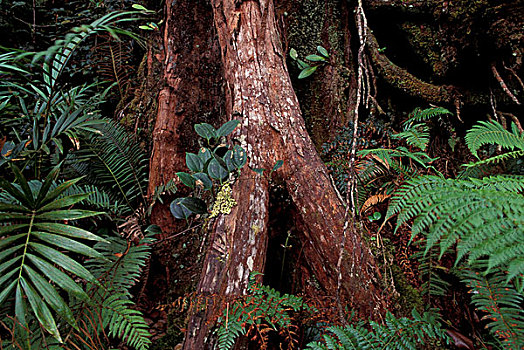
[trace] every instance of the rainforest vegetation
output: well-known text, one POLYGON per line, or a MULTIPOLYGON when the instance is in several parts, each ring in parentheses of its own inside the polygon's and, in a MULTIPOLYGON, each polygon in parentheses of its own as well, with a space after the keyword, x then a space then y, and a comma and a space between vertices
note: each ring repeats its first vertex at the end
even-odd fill
POLYGON ((518 0, 51 0, 0 1, 0 238, 0 349, 189 349, 523 349, 524 343, 524 133, 522 122, 523 83, 524 1, 518 0))

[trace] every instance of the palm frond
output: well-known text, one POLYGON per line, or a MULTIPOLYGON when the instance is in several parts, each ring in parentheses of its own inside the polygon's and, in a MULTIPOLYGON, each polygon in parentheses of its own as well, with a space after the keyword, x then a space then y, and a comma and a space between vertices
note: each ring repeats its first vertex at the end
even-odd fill
POLYGON ((0 242, 0 304, 8 303, 18 321, 24 326, 28 309, 34 315, 40 324, 58 340, 61 339, 53 311, 73 327, 77 326, 71 310, 66 302, 58 292, 59 288, 85 301, 90 300, 83 288, 62 270, 80 278, 96 283, 94 276, 77 261, 68 256, 73 253, 95 258, 102 258, 101 254, 84 242, 89 241, 104 241, 104 239, 85 230, 62 222, 93 217, 102 213, 70 208, 86 198, 86 194, 62 196, 65 190, 76 183, 79 179, 69 180, 51 190, 53 181, 58 172, 58 167, 50 173, 43 183, 31 186, 18 169, 12 165, 18 183, 16 187, 4 179, 0 179, 0 189, 15 200, 5 201, 5 195, 0 203, 0 237, 5 237, 0 242))

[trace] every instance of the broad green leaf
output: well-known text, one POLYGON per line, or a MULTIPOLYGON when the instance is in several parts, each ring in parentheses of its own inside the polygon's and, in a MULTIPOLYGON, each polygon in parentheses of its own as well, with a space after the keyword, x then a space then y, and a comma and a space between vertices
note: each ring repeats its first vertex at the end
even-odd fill
MULTIPOLYGON (((14 204, 4 203, 0 203, 0 211, 13 212, 23 212, 28 213, 32 211, 26 207, 14 204)), ((0 216, 4 214, 0 213, 0 216)))
POLYGON ((148 9, 143 6, 139 4, 133 4, 132 7, 133 8, 140 11, 149 11, 148 9))
POLYGON ((222 125, 217 131, 217 136, 220 137, 224 137, 228 135, 233 132, 235 128, 239 125, 240 121, 236 120, 231 120, 222 125))
POLYGON ((89 194, 75 194, 77 195, 73 195, 65 197, 52 201, 40 208, 38 208, 38 212, 48 211, 51 210, 58 209, 71 206, 89 197, 91 195, 89 194))
POLYGON ((44 230, 48 232, 82 239, 93 240, 103 242, 107 242, 105 239, 90 232, 80 228, 68 225, 57 223, 35 223, 34 227, 40 230, 44 230))
POLYGON ((201 172, 203 169, 204 163, 200 157, 193 153, 188 153, 190 152, 186 153, 186 164, 189 170, 190 170, 194 172, 201 172))
POLYGON ((254 168, 251 170, 260 175, 263 175, 263 172, 267 169, 261 168, 254 168))
POLYGON ((202 200, 198 198, 192 197, 187 197, 182 200, 180 204, 184 206, 192 212, 196 214, 206 214, 207 212, 207 207, 206 203, 202 200))
POLYGON ((328 52, 325 48, 321 46, 317 46, 317 51, 323 56, 327 58, 329 57, 329 53, 328 52))
POLYGON ((37 198, 35 202, 35 207, 39 207, 42 201, 45 197, 58 174, 61 166, 63 162, 61 162, 51 170, 51 171, 47 176, 38 193, 37 198))
POLYGON ((21 221, 19 220, 25 221, 31 218, 31 214, 27 213, 26 214, 16 213, 0 213, 0 222, 3 221, 12 221, 16 220, 21 221))
POLYGON ((27 308, 24 299, 22 291, 22 288, 18 280, 15 280, 14 283, 16 283, 17 289, 16 287, 15 296, 15 315, 22 326, 26 326, 27 324, 26 320, 27 308))
POLYGON ((178 172, 176 174, 183 184, 191 188, 195 188, 195 179, 190 174, 183 172, 178 172))
POLYGON ((56 313, 66 320, 69 324, 76 328, 76 323, 75 319, 71 310, 53 286, 48 282, 39 274, 31 268, 25 264, 24 268, 30 281, 32 282, 36 289, 40 294, 45 302, 50 305, 52 309, 56 311, 56 313))
POLYGON ((203 161, 204 164, 209 160, 213 157, 212 156, 211 151, 207 148, 203 147, 199 150, 198 154, 199 158, 203 161))
POLYGON ((178 219, 187 219, 192 213, 191 211, 181 204, 181 203, 184 198, 176 198, 170 205, 170 210, 173 216, 178 219))
POLYGON ((325 62, 326 60, 326 58, 318 55, 313 54, 311 55, 306 56, 306 59, 310 61, 317 62, 325 62))
POLYGON ((36 292, 27 282, 22 276, 20 279, 20 283, 22 287, 34 313, 41 325, 59 341, 61 342, 61 338, 55 321, 50 311, 47 306, 42 300, 42 299, 36 292))
POLYGON ((311 66, 302 60, 301 59, 297 59, 297 63, 300 69, 305 69, 310 67, 311 66))
POLYGON ((211 189, 213 185, 212 181, 207 174, 203 173, 197 173, 193 175, 192 175, 196 180, 197 178, 196 186, 198 186, 198 181, 201 181, 204 189, 206 190, 210 190, 211 189))
POLYGON ((284 161, 282 160, 278 160, 274 166, 272 170, 272 172, 273 172, 279 169, 284 163, 284 161))
POLYGON ((9 182, 2 178, 0 178, 0 187, 20 202, 20 203, 28 208, 32 208, 32 199, 25 196, 23 192, 21 192, 9 182))
POLYGON ((64 254, 54 249, 38 243, 29 242, 30 247, 47 259, 55 264, 79 277, 94 283, 96 283, 96 280, 92 274, 80 264, 76 261, 64 254))
POLYGON ((54 282, 62 288, 75 296, 80 299, 86 301, 90 300, 89 296, 85 292, 73 279, 63 272, 44 260, 32 254, 27 254, 28 259, 48 278, 54 282))
POLYGON ((315 72, 318 66, 311 66, 313 67, 309 67, 301 71, 301 72, 298 77, 298 79, 303 79, 310 76, 311 75, 315 72))
POLYGON ((233 164, 237 167, 235 168, 240 169, 246 164, 247 160, 247 154, 245 150, 240 146, 239 145, 235 145, 233 149, 232 156, 233 164))
POLYGON ((228 150, 224 156, 224 158, 223 158, 226 165, 227 170, 230 172, 231 172, 237 169, 235 164, 233 162, 233 152, 232 150, 228 150))
POLYGON ((36 215, 34 219, 45 220, 54 220, 58 221, 69 220, 76 220, 95 216, 104 214, 103 212, 99 212, 84 210, 54 210, 56 211, 47 212, 40 214, 36 215))
POLYGON ((298 55, 297 51, 293 48, 292 49, 291 47, 290 52, 289 54, 292 59, 295 60, 297 59, 298 55))
POLYGON ((44 232, 36 232, 36 231, 31 234, 39 239, 46 242, 67 250, 73 252, 81 254, 89 257, 98 258, 103 258, 103 255, 94 249, 84 244, 78 242, 74 240, 62 236, 44 232))
POLYGON ((217 132, 215 128, 209 124, 207 123, 202 123, 200 124, 195 124, 194 128, 197 134, 202 137, 209 141, 209 140, 213 138, 217 138, 217 132))
POLYGON ((229 172, 222 166, 219 163, 216 159, 212 159, 209 164, 208 167, 208 173, 210 177, 214 179, 221 180, 225 179, 229 174, 229 172))

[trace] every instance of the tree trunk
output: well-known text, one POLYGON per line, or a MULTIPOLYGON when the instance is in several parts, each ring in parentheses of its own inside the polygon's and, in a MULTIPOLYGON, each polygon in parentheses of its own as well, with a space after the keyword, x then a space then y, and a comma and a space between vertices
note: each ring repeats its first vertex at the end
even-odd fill
MULTIPOLYGON (((226 113, 230 118, 242 120, 234 137, 241 140, 248 154, 248 167, 271 169, 278 160, 284 160, 284 166, 277 172, 297 208, 305 227, 302 238, 305 257, 326 295, 337 296, 338 275, 340 271, 343 281, 340 291, 342 301, 363 316, 375 316, 382 311, 381 297, 374 283, 374 260, 357 232, 350 232, 345 247, 347 253, 339 272, 336 267, 343 235, 344 208, 332 185, 324 165, 318 155, 306 130, 297 99, 290 81, 275 21, 273 0, 250 1, 212 0, 213 14, 221 49, 226 85, 226 113)), ((226 298, 246 292, 250 272, 263 271, 266 258, 269 186, 268 179, 244 169, 233 187, 233 195, 238 204, 229 215, 219 217, 214 224, 211 245, 204 262, 197 293, 226 298)), ((208 334, 221 303, 215 299, 213 306, 193 313, 190 319, 183 349, 203 349, 209 345, 208 334)))
MULTIPOLYGON (((175 177, 176 172, 185 170, 185 151, 197 147, 196 138, 188 136, 194 134, 193 125, 202 122, 216 123, 224 116, 220 53, 212 20, 211 9, 205 0, 181 0, 176 2, 166 1, 166 22, 163 37, 163 47, 161 53, 155 58, 163 63, 163 78, 165 85, 158 96, 158 111, 153 132, 153 146, 150 163, 149 194, 153 193, 156 186, 164 184, 175 177)), ((150 220, 161 227, 165 235, 170 235, 179 229, 169 211, 168 200, 166 205, 157 204, 150 220)))

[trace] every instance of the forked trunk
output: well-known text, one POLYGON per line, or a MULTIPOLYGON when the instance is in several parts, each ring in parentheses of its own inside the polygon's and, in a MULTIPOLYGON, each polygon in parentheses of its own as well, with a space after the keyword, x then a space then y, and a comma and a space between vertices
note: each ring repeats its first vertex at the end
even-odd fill
MULTIPOLYGON (((248 1, 212 0, 214 19, 220 43, 226 88, 226 111, 229 118, 242 120, 234 137, 241 141, 248 154, 248 165, 252 168, 271 169, 278 160, 284 160, 284 165, 278 172, 299 212, 305 229, 302 235, 305 259, 326 294, 332 296, 337 295, 338 277, 337 264, 343 235, 344 208, 331 183, 326 168, 319 157, 306 130, 297 99, 290 81, 276 26, 272 0, 248 1)), ((233 186, 233 195, 238 204, 229 215, 221 216, 216 220, 210 248, 205 259, 197 293, 225 298, 245 293, 250 272, 264 270, 267 247, 269 184, 267 179, 248 170, 244 170, 233 186)), ((348 232, 345 248, 346 253, 341 268, 342 281, 340 295, 343 305, 347 305, 363 316, 375 316, 382 311, 380 294, 374 283, 374 260, 356 232, 348 232)), ((209 346, 208 332, 212 324, 212 317, 218 313, 219 301, 215 300, 214 306, 203 310, 193 310, 186 335, 184 349, 203 349, 209 346)))

